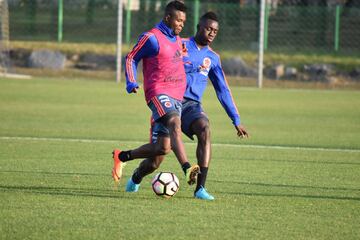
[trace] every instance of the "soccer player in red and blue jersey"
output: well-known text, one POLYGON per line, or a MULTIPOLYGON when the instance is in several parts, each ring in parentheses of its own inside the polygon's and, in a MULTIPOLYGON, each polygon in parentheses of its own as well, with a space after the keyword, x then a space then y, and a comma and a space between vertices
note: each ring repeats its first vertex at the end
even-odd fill
MULTIPOLYGON (((191 165, 188 161, 182 139, 180 118, 181 110, 181 104, 186 86, 186 78, 182 58, 181 40, 178 36, 184 26, 186 18, 186 7, 181 1, 172 1, 166 5, 163 20, 152 29, 142 34, 137 43, 132 50, 126 57, 126 67, 125 71, 126 79, 126 88, 128 93, 137 93, 139 86, 136 80, 137 67, 139 62, 143 60, 144 89, 146 102, 152 113, 153 126, 152 127, 152 137, 151 142, 133 150, 123 151, 116 149, 113 152, 114 166, 112 172, 113 179, 118 183, 122 174, 123 163, 138 158, 146 158, 143 162, 147 163, 151 166, 156 165, 156 156, 163 156, 173 150, 185 174, 186 180, 190 185, 195 183, 199 169, 199 165, 191 165)), ((137 192, 144 173, 135 170, 134 174, 128 181, 126 187, 126 191, 131 192, 137 192)))
POLYGON ((222 68, 219 55, 214 52, 209 46, 215 38, 219 29, 219 25, 217 15, 212 12, 206 12, 200 19, 196 35, 188 39, 183 39, 183 58, 187 81, 187 86, 185 91, 181 116, 182 130, 191 140, 195 134, 198 140, 196 154, 200 170, 197 181, 197 185, 194 194, 196 198, 208 200, 214 200, 213 196, 209 194, 205 188, 206 179, 211 156, 210 126, 208 117, 202 108, 201 101, 209 79, 212 83, 219 101, 234 125, 238 137, 248 137, 247 131, 240 121, 240 116, 233 98, 222 68))
MULTIPOLYGON (((200 172, 197 179, 197 185, 194 194, 195 198, 207 200, 214 200, 213 196, 209 194, 205 188, 205 184, 209 165, 211 157, 211 148, 209 120, 202 108, 201 101, 209 79, 210 79, 215 89, 218 99, 231 119, 239 137, 248 137, 248 133, 244 126, 240 122, 240 116, 231 94, 230 90, 221 67, 220 58, 209 46, 216 36, 219 29, 218 20, 216 14, 212 12, 208 12, 201 17, 195 37, 188 39, 183 39, 183 58, 187 81, 187 85, 182 104, 181 120, 182 130, 187 136, 193 140, 193 135, 197 135, 198 143, 196 152, 198 163, 200 166, 200 172)), ((164 155, 159 155, 150 161, 146 160, 142 161, 134 173, 133 178, 137 174, 143 177, 156 170, 164 159, 164 155)))

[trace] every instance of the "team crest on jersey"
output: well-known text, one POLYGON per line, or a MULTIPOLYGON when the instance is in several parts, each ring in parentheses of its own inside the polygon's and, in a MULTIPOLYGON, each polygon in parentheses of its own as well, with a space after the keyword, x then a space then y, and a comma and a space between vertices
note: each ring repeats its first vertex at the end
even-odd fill
POLYGON ((203 59, 203 63, 200 67, 200 73, 205 76, 207 76, 210 69, 211 63, 211 62, 210 58, 207 57, 203 59))
POLYGON ((211 62, 210 58, 206 57, 207 58, 204 58, 203 62, 203 66, 207 69, 209 69, 211 64, 211 62))

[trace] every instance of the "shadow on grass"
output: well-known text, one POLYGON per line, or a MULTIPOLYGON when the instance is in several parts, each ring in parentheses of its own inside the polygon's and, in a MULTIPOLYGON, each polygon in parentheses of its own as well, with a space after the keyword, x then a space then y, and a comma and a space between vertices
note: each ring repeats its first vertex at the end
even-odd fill
POLYGON ((360 193, 360 189, 353 188, 335 187, 327 187, 309 186, 295 185, 277 184, 261 183, 247 182, 227 181, 211 180, 207 180, 212 182, 221 183, 228 184, 228 183, 232 184, 236 184, 254 186, 271 187, 290 188, 294 188, 301 189, 299 188, 306 189, 313 189, 322 190, 341 191, 359 191, 360 193))
MULTIPOLYGON (((83 188, 79 189, 79 188, 50 187, 44 186, 45 187, 35 186, 12 186, 0 185, 0 192, 17 192, 33 194, 66 196, 77 197, 93 197, 100 198, 123 199, 130 199, 134 200, 135 195, 129 193, 117 192, 114 190, 95 189, 83 188)), ((224 194, 242 196, 276 197, 297 198, 317 199, 340 200, 360 201, 360 197, 333 196, 318 195, 304 194, 291 194, 269 193, 259 193, 237 192, 232 192, 218 191, 217 194, 224 194)), ((142 199, 147 201, 150 199, 157 199, 153 197, 148 197, 138 194, 137 194, 135 198, 138 199, 142 199)), ((177 196, 177 198, 188 199, 195 199, 192 197, 183 197, 177 196)))
MULTIPOLYGON (((234 195, 254 196, 271 197, 278 197, 299 198, 303 198, 322 199, 341 200, 345 200, 360 201, 360 197, 335 196, 324 195, 318 194, 320 195, 308 194, 298 194, 294 193, 294 194, 271 193, 256 193, 234 192, 225 192, 219 191, 219 193, 234 195)), ((237 184, 253 186, 261 186, 270 188, 271 187, 290 188, 295 189, 320 190, 343 191, 360 191, 360 189, 344 188, 321 187, 311 186, 288 185, 273 184, 261 183, 237 182, 233 181, 209 181, 214 182, 227 184, 229 183, 233 184, 237 184)))
POLYGON ((67 172, 58 172, 40 171, 24 171, 26 170, 19 171, 8 170, 4 171, 0 171, 0 173, 13 173, 30 174, 36 174, 53 175, 66 175, 83 176, 111 176, 108 174, 88 173, 67 172))
MULTIPOLYGON (((42 186, 14 186, 0 185, 0 192, 17 192, 33 194, 54 195, 66 196, 79 197, 88 197, 107 198, 120 199, 118 198, 127 199, 133 199, 133 195, 127 194, 120 192, 116 192, 116 190, 97 189, 83 188, 74 188, 56 187, 42 186)), ((148 200, 149 198, 137 195, 137 199, 144 199, 148 200)))
MULTIPOLYGON (((14 186, 0 185, 0 192, 17 192, 33 194, 46 195, 59 196, 82 197, 106 198, 111 199, 126 199, 132 201, 136 199, 137 200, 141 199, 146 201, 153 200, 163 200, 167 201, 170 200, 161 197, 157 197, 154 195, 145 196, 141 194, 128 193, 116 190, 97 189, 83 188, 67 188, 63 187, 33 186, 14 186)), ((192 196, 176 196, 176 199, 191 200, 195 198, 192 196)))
MULTIPOLYGON (((33 194, 56 195, 70 196, 77 197, 92 197, 121 199, 134 199, 135 195, 132 193, 127 193, 118 189, 114 189, 112 180, 109 174, 83 173, 79 173, 71 172, 73 173, 60 172, 34 171, 0 171, 0 173, 10 173, 32 174, 45 175, 68 176, 94 176, 109 177, 109 182, 112 181, 108 188, 103 188, 103 189, 76 187, 78 188, 62 187, 40 186, 18 186, 0 185, 0 192, 19 192, 33 194)), ((136 194, 136 199, 143 199, 145 200, 154 199, 153 195, 148 197, 144 196, 140 193, 141 194, 136 194)), ((178 196, 175 198, 188 199, 193 199, 193 196, 188 197, 178 196)), ((124 187, 123 185, 118 187, 124 187)), ((161 197, 156 199, 162 199, 161 197)))
MULTIPOLYGON (((18 186, 0 185, 0 192, 20 192, 32 194, 57 195, 79 197, 90 197, 107 198, 120 199, 118 198, 127 199, 133 199, 135 195, 108 188, 101 189, 89 188, 81 188, 61 187, 39 186, 18 186)), ((303 194, 262 193, 236 192, 232 192, 218 191, 218 193, 234 195, 252 196, 273 197, 302 198, 324 199, 360 201, 360 197, 334 196, 303 194)), ((252 186, 259 186, 269 188, 275 187, 280 188, 302 189, 309 190, 345 191, 355 191, 359 193, 360 189, 351 188, 329 187, 308 186, 294 185, 259 183, 228 181, 208 180, 211 182, 226 184, 236 184, 252 186)), ((63 173, 49 172, 27 171, 0 171, 3 173, 17 173, 40 174, 59 175, 104 176, 108 176, 108 174, 84 173, 63 173)), ((137 193, 136 199, 142 199, 146 200, 153 199, 153 197, 147 197, 137 193)), ((193 199, 193 197, 183 197, 177 196, 177 198, 188 199, 193 199)))
POLYGON ((356 197, 330 196, 319 195, 299 194, 279 194, 273 193, 275 194, 267 193, 251 193, 237 192, 239 193, 231 192, 222 192, 220 191, 219 193, 234 195, 251 196, 271 197, 277 197, 296 198, 300 198, 315 199, 319 199, 338 200, 345 200, 356 201, 360 201, 360 197, 356 197))
POLYGON ((246 161, 244 162, 249 161, 249 162, 253 161, 273 162, 288 163, 296 164, 300 163, 311 164, 320 164, 339 165, 360 165, 360 162, 343 162, 345 161, 340 162, 335 160, 333 161, 314 161, 308 160, 310 161, 302 160, 288 160, 269 159, 261 158, 252 158, 240 159, 237 157, 228 157, 227 160, 246 161))

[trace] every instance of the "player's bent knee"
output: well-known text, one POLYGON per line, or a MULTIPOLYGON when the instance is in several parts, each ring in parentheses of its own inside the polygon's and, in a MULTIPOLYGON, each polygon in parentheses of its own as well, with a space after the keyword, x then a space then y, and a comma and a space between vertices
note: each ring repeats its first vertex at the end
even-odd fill
POLYGON ((202 126, 201 132, 202 132, 207 135, 210 135, 210 129, 209 124, 206 124, 202 126))
POLYGON ((174 126, 173 132, 171 134, 176 137, 178 137, 182 135, 181 127, 180 126, 176 126, 175 128, 174 126))

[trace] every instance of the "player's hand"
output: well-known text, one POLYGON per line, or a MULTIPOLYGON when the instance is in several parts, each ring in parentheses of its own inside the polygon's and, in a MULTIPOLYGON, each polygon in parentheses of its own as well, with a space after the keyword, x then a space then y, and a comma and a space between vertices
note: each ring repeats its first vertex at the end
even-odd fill
POLYGON ((137 93, 139 88, 140 87, 136 87, 132 89, 131 93, 137 93))
POLYGON ((243 138, 249 138, 249 135, 247 131, 243 125, 241 124, 237 126, 234 127, 236 128, 238 137, 243 138))
POLYGON ((132 93, 137 93, 138 91, 139 85, 135 82, 127 82, 127 84, 126 89, 127 93, 131 94, 132 93))

